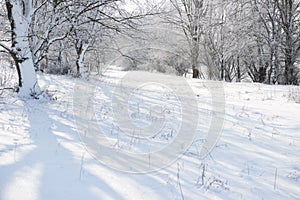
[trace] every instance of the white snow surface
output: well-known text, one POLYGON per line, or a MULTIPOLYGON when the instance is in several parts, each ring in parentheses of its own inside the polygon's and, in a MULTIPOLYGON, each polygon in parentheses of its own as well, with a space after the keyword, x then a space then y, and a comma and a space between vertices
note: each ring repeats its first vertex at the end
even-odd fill
MULTIPOLYGON (((16 94, 9 97, 0 97, 0 200, 63 200, 136 199, 179 199, 189 199, 193 200, 214 199, 300 199, 300 104, 293 101, 289 97, 291 91, 300 91, 298 86, 272 86, 260 84, 242 83, 223 83, 225 92, 225 120, 220 137, 214 148, 205 159, 199 159, 199 153, 203 138, 209 127, 208 119, 211 115, 210 95, 204 85, 206 81, 187 79, 195 94, 198 101, 199 113, 197 136, 194 142, 182 157, 169 166, 154 172, 143 174, 136 174, 126 173, 114 170, 98 161, 88 152, 82 143, 77 132, 73 112, 73 96, 75 79, 70 77, 49 75, 39 75, 38 79, 41 89, 51 94, 55 100, 44 98, 37 100, 22 100, 16 94)), ((79 80, 88 84, 98 84, 103 94, 98 94, 100 102, 109 102, 113 88, 126 72, 111 67, 98 81, 79 80)), ((113 128, 113 124, 98 122, 109 133, 113 128)), ((110 115, 109 105, 106 111, 101 110, 96 116, 110 115)), ((150 94, 155 95, 155 91, 150 94)), ((144 125, 144 121, 139 121, 144 125)), ((111 136, 111 140, 116 139, 111 136)))

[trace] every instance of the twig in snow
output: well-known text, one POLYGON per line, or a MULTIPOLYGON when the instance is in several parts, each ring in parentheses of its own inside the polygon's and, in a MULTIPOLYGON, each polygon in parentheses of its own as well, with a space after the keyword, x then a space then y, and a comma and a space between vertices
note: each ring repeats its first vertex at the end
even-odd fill
POLYGON ((16 153, 18 144, 16 143, 15 142, 14 151, 14 162, 16 162, 16 153))
POLYGON ((276 190, 277 180, 277 169, 276 167, 275 172, 274 185, 274 190, 276 190))
POLYGON ((202 166, 202 171, 200 176, 198 177, 197 184, 199 184, 200 180, 201 177, 201 185, 203 186, 204 185, 205 177, 206 166, 205 163, 201 163, 200 169, 202 166))
POLYGON ((184 200, 184 197, 181 184, 180 179, 180 167, 178 162, 177 165, 177 180, 180 190, 181 195, 181 199, 184 200))
POLYGON ((151 154, 149 149, 148 158, 148 166, 150 170, 151 164, 151 154))
POLYGON ((84 151, 81 158, 81 164, 80 169, 79 180, 81 180, 82 173, 83 169, 83 164, 85 153, 84 151))

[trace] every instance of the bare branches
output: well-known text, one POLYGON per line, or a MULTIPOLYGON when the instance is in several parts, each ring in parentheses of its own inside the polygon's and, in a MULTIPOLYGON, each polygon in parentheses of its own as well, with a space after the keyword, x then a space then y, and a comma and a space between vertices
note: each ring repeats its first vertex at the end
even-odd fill
POLYGON ((1 47, 7 52, 11 53, 12 51, 12 49, 6 45, 0 42, 0 47, 1 47))

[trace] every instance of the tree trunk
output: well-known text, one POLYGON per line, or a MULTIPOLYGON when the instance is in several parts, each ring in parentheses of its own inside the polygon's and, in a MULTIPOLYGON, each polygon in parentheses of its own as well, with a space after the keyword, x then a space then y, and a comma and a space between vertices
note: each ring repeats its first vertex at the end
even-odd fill
POLYGON ((285 47, 284 49, 285 59, 284 74, 285 84, 292 84, 296 85, 297 83, 297 79, 294 74, 294 67, 293 54, 293 50, 292 37, 290 32, 287 32, 286 35, 285 47))
POLYGON ((267 84, 271 84, 272 82, 272 74, 276 73, 274 71, 274 64, 275 64, 274 60, 275 56, 274 55, 274 51, 272 47, 270 51, 270 57, 269 62, 268 66, 269 64, 269 69, 267 78, 266 82, 267 84))
POLYGON ((230 71, 232 67, 231 65, 234 65, 234 62, 233 64, 230 58, 225 64, 225 81, 227 82, 231 82, 231 76, 230 71))
POLYGON ((31 0, 24 1, 18 0, 6 0, 7 13, 11 28, 12 45, 10 53, 13 58, 15 62, 19 78, 19 95, 23 97, 34 96, 40 92, 37 82, 36 74, 33 61, 28 34, 29 34, 29 28, 31 21, 32 13, 31 0))
POLYGON ((192 67, 193 74, 192 78, 199 78, 200 75, 198 67, 198 60, 199 52, 199 48, 197 40, 193 40, 192 43, 193 46, 192 47, 191 55, 192 67))
MULTIPOLYGON (((224 80, 224 71, 225 71, 225 67, 224 67, 224 59, 223 58, 221 59, 221 72, 220 73, 222 73, 220 74, 220 79, 222 81, 224 80)), ((223 57, 223 56, 222 56, 223 57)))
POLYGON ((81 70, 84 66, 85 55, 88 49, 90 44, 89 43, 89 42, 78 41, 76 47, 77 56, 76 63, 76 76, 80 76, 81 74, 81 70))
POLYGON ((240 64, 240 60, 239 56, 237 56, 237 60, 236 73, 237 73, 236 76, 236 82, 241 82, 242 77, 241 76, 240 64))
POLYGON ((294 73, 294 69, 293 71, 294 65, 292 59, 291 55, 290 57, 291 52, 289 51, 285 52, 286 55, 285 56, 285 65, 284 74, 285 80, 285 84, 297 84, 296 77, 295 79, 294 73))

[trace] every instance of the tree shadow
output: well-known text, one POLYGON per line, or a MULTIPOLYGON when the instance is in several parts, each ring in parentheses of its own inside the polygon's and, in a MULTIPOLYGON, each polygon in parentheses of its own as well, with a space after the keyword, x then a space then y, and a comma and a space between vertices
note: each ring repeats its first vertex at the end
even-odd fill
MULTIPOLYGON (((5 165, 0 165, 0 199, 10 200, 11 199, 84 199, 130 199, 134 198, 141 199, 148 199, 152 198, 159 199, 172 198, 174 190, 170 189, 170 185, 166 184, 166 180, 161 178, 156 173, 148 174, 132 174, 116 171, 102 164, 90 155, 83 146, 75 128, 72 108, 68 108, 66 112, 62 112, 62 107, 54 102, 41 102, 34 100, 29 100, 24 103, 25 111, 29 124, 27 129, 30 139, 31 150, 26 152, 21 149, 21 144, 16 150, 22 152, 21 156, 13 162, 5 165)), ((125 165, 127 160, 122 161, 125 165)))
MULTIPOLYGON (((77 134, 73 128, 65 123, 73 117, 68 114, 64 116, 66 120, 57 121, 59 120, 52 117, 59 115, 59 111, 47 108, 48 104, 30 100, 24 104, 27 108, 27 113, 30 127, 29 130, 29 135, 33 141, 34 149, 15 162, 4 166, 0 166, 0 199, 90 199, 100 199, 99 193, 92 192, 94 187, 101 191, 102 197, 113 199, 124 199, 121 195, 116 192, 113 188, 99 177, 90 177, 88 182, 80 177, 81 169, 81 163, 80 156, 73 154, 69 149, 65 148, 63 144, 79 143, 76 140, 77 134), (65 137, 57 135, 57 131, 65 133, 65 137)), ((84 148, 80 147, 79 152, 85 152, 84 148)))

